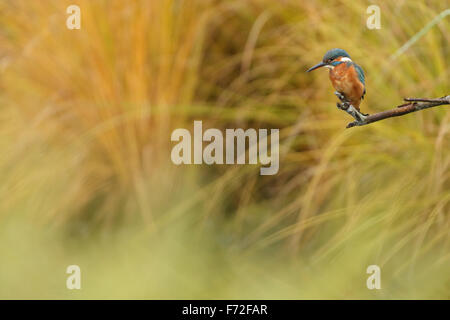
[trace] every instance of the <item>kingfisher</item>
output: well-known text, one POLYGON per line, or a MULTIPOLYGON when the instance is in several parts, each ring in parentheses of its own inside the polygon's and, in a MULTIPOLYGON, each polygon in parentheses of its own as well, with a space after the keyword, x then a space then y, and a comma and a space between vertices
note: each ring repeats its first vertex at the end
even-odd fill
MULTIPOLYGON (((342 101, 351 104, 359 113, 360 111, 359 107, 366 92, 365 85, 365 76, 363 70, 360 66, 353 62, 349 54, 345 50, 336 48, 328 51, 324 56, 322 61, 306 71, 309 72, 322 67, 330 68, 329 77, 338 97, 342 101)), ((367 116, 367 113, 362 115, 367 116)))

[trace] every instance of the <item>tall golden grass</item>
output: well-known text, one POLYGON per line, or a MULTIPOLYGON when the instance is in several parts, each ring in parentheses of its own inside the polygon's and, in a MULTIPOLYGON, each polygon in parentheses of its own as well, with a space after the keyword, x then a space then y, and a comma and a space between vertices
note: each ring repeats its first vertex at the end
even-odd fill
POLYGON ((449 93, 449 15, 440 20, 404 50, 400 48, 447 8, 445 1, 400 1, 381 4, 381 30, 369 30, 366 26, 368 2, 341 1, 249 0, 244 1, 172 0, 131 1, 109 0, 77 0, 82 12, 82 30, 69 30, 65 27, 66 9, 73 1, 48 0, 40 1, 14 0, 0 3, 0 229, 0 298, 450 298, 450 152, 450 115, 446 106, 345 131, 348 116, 334 107, 336 99, 324 73, 306 74, 305 69, 319 61, 328 48, 343 47, 366 72, 367 94, 361 108, 369 114, 399 105, 403 97, 438 97, 449 93), (191 128, 194 119, 203 120, 205 126, 221 128, 251 127, 280 128, 281 145, 280 172, 274 176, 260 176, 257 166, 174 166, 170 160, 170 134, 175 127, 191 128), (70 264, 80 264, 83 274, 83 290, 74 293, 65 289, 65 268, 70 264), (374 292, 366 289, 366 267, 372 263, 382 267, 382 290, 374 292))

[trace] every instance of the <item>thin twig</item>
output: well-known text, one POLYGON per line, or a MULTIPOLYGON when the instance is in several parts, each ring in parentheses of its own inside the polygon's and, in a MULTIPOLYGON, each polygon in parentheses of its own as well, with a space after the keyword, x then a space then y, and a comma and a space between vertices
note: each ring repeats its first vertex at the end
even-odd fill
POLYGON ((445 102, 447 97, 443 97, 443 98, 434 99, 420 98, 404 98, 405 101, 412 102, 436 102, 441 101, 445 102))
POLYGON ((336 94, 343 104, 337 104, 339 109, 346 111, 349 114, 356 120, 348 124, 347 128, 366 125, 371 123, 393 117, 401 116, 410 113, 434 107, 444 105, 450 105, 450 95, 435 99, 419 98, 406 98, 404 99, 407 103, 401 105, 393 109, 385 111, 370 115, 363 115, 347 102, 342 100, 340 96, 336 94))

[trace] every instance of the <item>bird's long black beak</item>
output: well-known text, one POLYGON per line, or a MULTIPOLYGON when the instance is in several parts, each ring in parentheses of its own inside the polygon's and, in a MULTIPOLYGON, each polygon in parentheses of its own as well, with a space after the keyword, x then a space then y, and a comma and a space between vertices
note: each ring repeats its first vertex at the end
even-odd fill
POLYGON ((307 72, 309 72, 324 66, 327 64, 323 62, 321 62, 319 63, 307 70, 307 72))

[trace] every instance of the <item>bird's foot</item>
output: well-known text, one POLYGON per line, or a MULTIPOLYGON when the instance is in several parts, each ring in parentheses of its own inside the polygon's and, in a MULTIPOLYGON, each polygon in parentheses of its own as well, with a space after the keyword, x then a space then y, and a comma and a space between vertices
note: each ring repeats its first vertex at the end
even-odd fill
POLYGON ((347 102, 340 103, 338 102, 337 101, 336 105, 338 109, 346 111, 351 105, 347 102))
POLYGON ((355 119, 355 121, 352 125, 360 125, 364 123, 369 115, 370 114, 364 114, 362 113, 357 109, 347 100, 343 94, 335 90, 335 94, 341 102, 342 103, 336 103, 338 109, 343 110, 345 111, 355 119))
POLYGON ((346 103, 337 103, 337 107, 341 110, 345 111, 355 119, 357 123, 364 123, 366 119, 369 115, 368 114, 364 114, 362 113, 349 103, 345 102, 346 103))
POLYGON ((334 94, 338 97, 338 98, 341 102, 345 103, 349 103, 348 102, 344 95, 341 93, 337 91, 336 90, 334 94))

